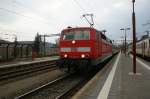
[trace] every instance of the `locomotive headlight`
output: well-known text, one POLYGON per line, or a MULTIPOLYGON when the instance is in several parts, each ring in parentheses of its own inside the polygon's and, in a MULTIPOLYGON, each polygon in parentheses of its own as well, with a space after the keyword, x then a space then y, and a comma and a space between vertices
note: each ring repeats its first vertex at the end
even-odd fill
POLYGON ((83 54, 82 53, 81 58, 85 58, 85 55, 83 54))
POLYGON ((68 55, 66 54, 64 56, 66 59, 68 55))
POLYGON ((72 44, 75 44, 76 43, 74 39, 72 42, 72 44))

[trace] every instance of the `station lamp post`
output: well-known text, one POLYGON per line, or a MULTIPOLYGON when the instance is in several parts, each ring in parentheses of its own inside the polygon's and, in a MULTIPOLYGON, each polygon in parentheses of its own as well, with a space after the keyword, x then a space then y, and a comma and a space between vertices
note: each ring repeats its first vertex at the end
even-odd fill
POLYGON ((124 52, 124 47, 125 49, 124 45, 125 47, 124 37, 123 36, 119 37, 122 39, 120 40, 122 44, 121 48, 121 52, 124 52))
POLYGON ((133 9, 132 16, 132 23, 133 37, 133 73, 136 74, 136 23, 135 12, 134 8, 135 0, 132 0, 133 7, 132 5, 133 9))
POLYGON ((126 40, 127 42, 126 37, 126 31, 131 29, 129 28, 122 28, 119 30, 123 30, 125 34, 125 49, 124 47, 125 54, 126 56, 127 46, 126 40))
POLYGON ((48 35, 44 35, 44 56, 46 56, 46 36, 48 35))
POLYGON ((14 38, 14 45, 15 43, 14 48, 14 56, 16 59, 17 55, 17 35, 13 34, 14 38))
MULTIPOLYGON (((125 44, 125 40, 123 40, 123 45, 122 49, 125 54, 125 46, 126 48, 125 44)), ((119 29, 122 31, 124 31, 124 28, 119 29)), ((126 38, 126 36, 124 37, 120 37, 122 38, 126 38)))
POLYGON ((14 42, 17 42, 17 35, 16 34, 12 34, 14 37, 14 42))

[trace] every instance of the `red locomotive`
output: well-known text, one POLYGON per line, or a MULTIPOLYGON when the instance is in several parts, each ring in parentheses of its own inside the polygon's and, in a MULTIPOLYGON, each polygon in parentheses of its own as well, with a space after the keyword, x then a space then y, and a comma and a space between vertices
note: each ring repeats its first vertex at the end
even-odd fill
POLYGON ((60 61, 58 65, 63 68, 68 68, 69 71, 72 68, 76 70, 82 70, 82 69, 86 70, 91 69, 92 66, 95 65, 99 64, 104 58, 108 58, 107 57, 112 55, 112 45, 111 40, 108 39, 102 32, 90 27, 81 27, 71 28, 72 27, 65 29, 61 32, 60 42, 59 40, 60 56, 60 61))

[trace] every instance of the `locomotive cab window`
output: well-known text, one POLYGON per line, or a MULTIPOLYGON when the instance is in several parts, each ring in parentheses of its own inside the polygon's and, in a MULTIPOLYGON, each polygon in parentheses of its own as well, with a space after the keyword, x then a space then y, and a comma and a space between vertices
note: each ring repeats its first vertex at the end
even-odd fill
POLYGON ((62 36, 62 39, 65 40, 89 40, 90 38, 90 31, 85 30, 83 31, 74 31, 64 32, 62 36))
POLYGON ((105 35, 101 33, 101 35, 102 39, 106 40, 106 36, 105 35))

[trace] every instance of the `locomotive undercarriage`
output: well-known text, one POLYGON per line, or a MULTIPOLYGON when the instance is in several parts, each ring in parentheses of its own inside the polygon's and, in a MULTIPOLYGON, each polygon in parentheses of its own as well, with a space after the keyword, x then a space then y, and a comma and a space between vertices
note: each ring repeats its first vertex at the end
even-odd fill
POLYGON ((84 73, 88 72, 96 67, 99 67, 97 65, 102 62, 106 60, 112 56, 113 55, 105 55, 105 56, 94 59, 93 60, 88 58, 74 59, 69 59, 65 58, 60 60, 57 64, 58 67, 62 70, 66 72, 79 71, 84 72, 84 73))
POLYGON ((91 60, 89 59, 61 59, 58 63, 59 68, 64 71, 70 72, 75 71, 88 72, 91 68, 91 60))

